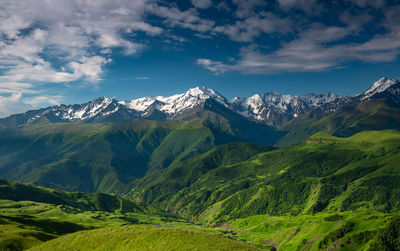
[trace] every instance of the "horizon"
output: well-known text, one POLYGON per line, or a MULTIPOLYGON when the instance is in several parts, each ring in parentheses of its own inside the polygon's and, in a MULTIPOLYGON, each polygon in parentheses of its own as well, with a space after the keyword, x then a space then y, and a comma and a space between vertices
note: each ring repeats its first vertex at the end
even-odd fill
POLYGON ((344 0, 329 2, 317 0, 305 1, 278 0, 270 1, 255 0, 251 1, 237 0, 213 1, 209 0, 163 1, 159 0, 121 1, 117 4, 105 0, 92 3, 69 1, 48 2, 30 1, 15 3, 10 0, 4 0, 0 11, 0 61, 0 117, 59 104, 79 104, 98 97, 113 97, 119 100, 130 100, 143 97, 166 96, 184 92, 194 86, 206 86, 221 93, 229 99, 273 92, 288 95, 299 96, 312 93, 319 94, 331 92, 338 95, 349 96, 361 93, 383 76, 392 79, 400 78, 400 20, 397 14, 400 10, 400 4, 389 1, 355 0, 344 0))
MULTIPOLYGON (((382 79, 396 80, 400 80, 400 78, 399 78, 382 77, 371 83, 363 90, 359 92, 353 94, 347 95, 342 95, 328 90, 327 92, 319 93, 313 93, 313 92, 301 94, 296 94, 282 93, 272 90, 260 93, 254 93, 247 96, 227 96, 223 93, 216 89, 211 88, 206 85, 199 85, 191 87, 190 87, 185 91, 177 93, 173 93, 172 95, 156 95, 158 94, 151 96, 143 96, 132 99, 125 100, 121 100, 116 97, 102 96, 92 97, 94 98, 88 99, 91 101, 100 98, 105 98, 114 99, 118 101, 128 101, 135 100, 143 98, 169 97, 170 97, 174 95, 180 95, 184 94, 190 90, 192 89, 201 88, 206 88, 210 89, 226 98, 229 102, 230 101, 236 98, 247 98, 251 97, 255 95, 262 95, 270 93, 276 93, 280 95, 287 95, 295 97, 299 97, 307 95, 321 95, 331 93, 337 95, 346 96, 350 97, 359 95, 366 91, 367 90, 376 82, 377 82, 382 79)), ((67 105, 71 105, 73 104, 69 104, 67 105)), ((83 102, 86 103, 87 101, 83 102)))
MULTIPOLYGON (((332 94, 340 96, 349 97, 355 97, 362 94, 372 87, 375 83, 381 80, 395 80, 400 81, 400 78, 393 78, 381 77, 362 92, 351 95, 340 95, 329 91, 325 93, 307 93, 302 95, 298 95, 284 94, 273 91, 262 93, 255 93, 249 96, 236 96, 228 98, 222 93, 217 90, 210 88, 206 86, 198 86, 192 87, 181 93, 176 93, 169 96, 163 96, 159 95, 151 96, 145 96, 129 100, 120 100, 115 97, 98 96, 80 103, 60 103, 60 104, 41 107, 35 109, 31 109, 18 113, 10 114, 6 116, 0 116, 0 119, 3 118, 18 114, 22 114, 25 112, 31 111, 48 108, 50 107, 63 106, 79 105, 87 103, 94 101, 98 99, 108 99, 115 100, 120 103, 123 102, 129 102, 140 99, 145 98, 155 98, 153 99, 162 98, 168 98, 177 95, 183 95, 191 90, 198 88, 199 89, 206 88, 211 90, 217 94, 220 95, 226 99, 228 103, 232 103, 236 98, 250 98, 256 95, 263 95, 271 93, 275 93, 279 95, 285 96, 300 97, 300 98, 307 95, 317 95, 332 94)), ((127 104, 122 104, 125 105, 127 104)))

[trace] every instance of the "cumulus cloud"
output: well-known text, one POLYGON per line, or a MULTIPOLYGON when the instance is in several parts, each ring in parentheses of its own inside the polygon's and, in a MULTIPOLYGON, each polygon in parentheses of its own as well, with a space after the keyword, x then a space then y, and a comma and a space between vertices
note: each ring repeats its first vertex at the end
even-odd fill
POLYGON ((0 117, 4 117, 8 115, 9 111, 20 112, 26 110, 28 106, 26 104, 22 103, 22 94, 20 93, 13 93, 12 95, 8 96, 0 96, 0 117))
POLYGON ((231 11, 230 7, 229 7, 227 3, 228 2, 222 1, 220 2, 219 2, 217 6, 216 5, 217 10, 224 11, 231 11))
POLYGON ((229 54, 238 59, 225 62, 219 58, 218 52, 209 59, 205 55, 193 62, 217 75, 230 71, 238 71, 245 74, 267 74, 283 72, 321 71, 343 66, 348 62, 356 60, 364 62, 389 62, 395 60, 400 53, 400 6, 393 1, 377 0, 345 0, 333 1, 311 0, 233 0, 227 1, 191 0, 191 5, 183 6, 173 1, 143 0, 120 0, 116 1, 102 0, 93 1, 83 0, 56 0, 52 1, 30 0, 3 0, 0 9, 0 85, 1 111, 16 109, 18 103, 22 107, 32 107, 55 103, 60 97, 46 95, 46 86, 67 83, 88 83, 96 85, 102 80, 106 68, 115 52, 121 53, 125 56, 137 55, 142 49, 151 47, 152 38, 158 36, 155 40, 183 45, 187 45, 194 39, 215 39, 215 48, 221 48, 230 42, 223 51, 225 57, 229 54), (208 14, 217 11, 221 16, 208 14))
POLYGON ((283 10, 288 11, 292 9, 296 9, 304 11, 304 12, 309 13, 321 10, 322 6, 320 6, 317 0, 278 0, 278 2, 280 6, 283 10))
POLYGON ((229 67, 221 62, 217 61, 209 60, 211 59, 207 59, 201 58, 203 59, 199 59, 195 62, 199 65, 203 67, 217 75, 228 71, 230 70, 229 67))
POLYGON ((143 14, 149 1, 145 0, 132 1, 122 0, 115 4, 109 1, 101 0, 95 2, 78 0, 64 1, 59 0, 53 1, 45 1, 35 0, 31 1, 23 0, 17 2, 10 0, 4 0, 0 9, 0 34, 2 38, 0 45, 0 68, 3 72, 0 85, 8 85, 21 81, 32 83, 31 87, 26 85, 20 90, 24 92, 39 86, 34 83, 58 83, 75 81, 81 79, 90 82, 98 82, 101 78, 104 65, 111 61, 108 57, 111 48, 121 48, 125 54, 135 54, 145 46, 140 43, 128 40, 123 36, 138 31, 144 32, 150 36, 158 35, 163 32, 162 28, 151 25, 143 21, 143 14))
MULTIPOLYGON (((221 62, 216 62, 206 59, 202 59, 202 63, 198 64, 211 71, 217 74, 223 73, 229 71, 238 71, 245 74, 270 74, 284 72, 312 72, 323 71, 332 68, 338 67, 347 62, 356 60, 375 63, 382 62, 389 62, 395 60, 400 53, 400 34, 396 33, 385 35, 378 35, 364 43, 341 44, 332 46, 327 46, 322 43, 331 36, 329 32, 318 39, 312 40, 306 36, 300 39, 284 44, 279 50, 269 53, 263 53, 252 48, 243 48, 240 54, 241 58, 233 64, 225 64, 221 62)), ((333 39, 339 39, 340 35, 330 38, 333 39)))
POLYGON ((189 29, 198 32, 208 32, 212 30, 214 26, 215 22, 213 20, 202 18, 199 15, 198 11, 194 8, 192 8, 182 11, 176 6, 172 5, 173 6, 161 6, 157 4, 152 4, 147 7, 147 11, 152 14, 157 16, 163 18, 166 24, 167 24, 171 27, 177 27, 189 29))
POLYGON ((235 16, 239 18, 245 18, 253 15, 256 14, 255 9, 255 8, 260 6, 264 6, 268 3, 266 1, 260 0, 232 0, 233 4, 236 5, 236 9, 235 16))
POLYGON ((280 33, 285 33, 289 31, 291 26, 291 21, 287 18, 280 18, 275 15, 271 13, 262 13, 259 15, 251 16, 243 20, 238 20, 233 24, 229 24, 215 27, 214 32, 223 34, 227 35, 230 39, 234 41, 245 42, 250 42, 256 37, 260 36, 261 34, 280 33))
MULTIPOLYGON (((235 41, 250 43, 241 48, 238 60, 227 63, 203 58, 196 63, 216 74, 232 71, 238 71, 245 74, 271 74, 285 72, 309 72, 322 71, 345 66, 347 62, 356 61, 371 63, 390 62, 396 60, 400 54, 400 20, 399 15, 400 5, 382 8, 387 5, 385 1, 354 0, 344 0, 353 5, 355 9, 346 10, 342 9, 337 10, 338 18, 337 25, 327 24, 311 21, 312 14, 306 12, 312 12, 305 3, 306 1, 276 0, 283 10, 300 9, 304 11, 296 21, 291 18, 286 19, 273 14, 260 13, 256 15, 252 14, 248 17, 237 21, 233 24, 216 27, 213 31, 225 34, 235 41), (259 43, 255 43, 254 39, 265 34, 275 33, 289 34, 289 39, 281 41, 278 47, 273 49, 263 49, 259 43), (368 13, 380 12, 381 15, 373 16, 368 13), (268 26, 268 22, 273 20, 272 24, 268 26), (256 26, 264 21, 263 25, 256 26), (264 20, 260 19, 264 15, 264 20)), ((320 2, 315 1, 319 9, 320 2)))
POLYGON ((384 6, 385 4, 385 0, 348 0, 358 6, 363 8, 371 6, 372 7, 376 8, 380 8, 384 6))
POLYGON ((196 8, 205 9, 211 7, 212 3, 212 1, 210 0, 191 0, 191 2, 196 8))
POLYGON ((82 81, 90 83, 98 83, 102 78, 105 65, 111 61, 110 57, 113 49, 118 48, 127 55, 135 54, 146 46, 141 42, 134 41, 134 35, 127 39, 127 35, 142 32, 150 36, 156 36, 163 32, 162 28, 145 22, 144 12, 152 0, 139 0, 135 1, 121 0, 117 3, 107 0, 89 1, 73 0, 69 1, 57 0, 53 1, 27 0, 16 1, 10 0, 3 0, 0 9, 0 89, 1 99, 0 108, 2 113, 19 111, 27 107, 54 104, 57 99, 42 95, 46 91, 45 86, 49 84, 82 81), (36 95, 35 97, 25 98, 25 94, 36 95))

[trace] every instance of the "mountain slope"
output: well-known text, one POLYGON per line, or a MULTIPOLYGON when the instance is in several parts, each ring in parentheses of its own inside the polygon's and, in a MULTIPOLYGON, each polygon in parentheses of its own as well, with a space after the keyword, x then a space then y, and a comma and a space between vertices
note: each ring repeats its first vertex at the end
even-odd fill
POLYGON ((159 145, 163 138, 179 124, 175 122, 161 123, 157 122, 132 120, 117 124, 110 123, 98 124, 61 123, 57 124, 36 125, 20 128, 5 129, 0 132, 1 143, 0 148, 1 154, 0 175, 6 178, 49 186, 57 186, 72 190, 78 190, 88 192, 98 191, 107 192, 116 192, 133 179, 144 175, 148 167, 147 163, 151 157, 151 153, 159 145))
POLYGON ((153 208, 140 206, 132 202, 113 195, 102 194, 98 193, 94 194, 74 193, 58 190, 32 186, 6 180, 0 178, 0 250, 24 250, 33 246, 69 233, 101 227, 112 226, 117 226, 135 223, 161 223, 164 221, 180 221, 176 217, 172 217, 153 208))
POLYGON ((288 214, 294 215, 315 213, 324 211, 333 212, 354 210, 365 207, 384 212, 398 212, 400 208, 400 188, 395 184, 400 184, 400 171, 398 167, 400 143, 400 133, 396 131, 375 131, 360 133, 348 138, 339 138, 319 133, 308 139, 306 143, 283 149, 278 149, 258 154, 247 160, 233 159, 229 162, 219 162, 209 163, 209 158, 214 159, 219 151, 211 151, 192 160, 188 160, 178 165, 173 165, 157 174, 153 174, 157 179, 150 178, 137 181, 138 186, 132 190, 128 198, 153 203, 167 210, 191 217, 196 221, 220 224, 229 220, 259 214, 281 215, 288 214))
POLYGON ((113 212, 117 210, 122 211, 144 213, 149 211, 144 207, 139 206, 132 202, 113 195, 104 194, 100 193, 90 194, 67 192, 60 190, 50 189, 28 185, 3 179, 0 179, 0 200, 19 201, 29 201, 41 203, 45 203, 55 205, 60 205, 67 206, 86 211, 98 211, 113 212))
POLYGON ((333 103, 346 98, 330 93, 318 95, 314 94, 310 94, 302 96, 282 95, 275 92, 269 92, 262 95, 256 94, 248 98, 242 98, 236 97, 231 101, 233 109, 245 117, 264 122, 273 126, 278 126, 307 112, 329 103, 333 103))
POLYGON ((286 146, 301 142, 316 132, 326 132, 338 136, 349 136, 362 131, 369 130, 400 129, 400 80, 382 78, 371 86, 367 91, 360 95, 356 96, 341 103, 328 103, 318 108, 290 121, 279 129, 289 132, 275 145, 280 146, 286 146))
POLYGON ((67 105, 60 105, 13 115, 0 119, 0 127, 12 127, 30 124, 36 124, 66 122, 72 122, 99 123, 109 121, 115 122, 135 118, 141 118, 160 121, 168 120, 201 118, 207 110, 224 117, 228 112, 230 117, 235 117, 247 122, 254 121, 271 126, 279 127, 287 122, 302 116, 320 116, 335 112, 347 105, 352 105, 377 96, 392 89, 392 96, 396 96, 398 101, 399 91, 391 88, 400 83, 399 79, 392 79, 382 78, 376 82, 366 91, 361 95, 350 97, 336 95, 331 93, 323 94, 309 94, 300 96, 284 95, 274 92, 268 92, 264 94, 256 94, 247 98, 236 97, 230 101, 215 90, 205 87, 195 87, 181 94, 177 94, 167 97, 161 96, 145 97, 128 101, 119 101, 108 98, 98 98, 83 104, 67 105))
POLYGON ((0 129, 0 177, 47 186, 90 192, 121 193, 130 182, 145 175, 149 170, 164 168, 174 162, 192 157, 205 152, 218 145, 237 141, 252 142, 262 144, 272 144, 278 140, 274 130, 268 126, 249 121, 242 118, 230 117, 228 112, 225 117, 206 109, 201 109, 197 119, 157 121, 138 119, 100 123, 64 123, 36 124, 19 127, 11 127, 0 129), (248 129, 241 130, 242 125, 248 129))
POLYGON ((5 118, 0 119, 0 125, 9 127, 22 125, 44 123, 69 122, 77 122, 96 123, 108 121, 119 121, 134 118, 142 118, 162 121, 188 117, 189 114, 193 115, 200 110, 206 107, 211 108, 207 103, 218 103, 221 107, 216 110, 210 110, 217 113, 223 110, 229 110, 230 112, 247 120, 255 121, 274 126, 283 124, 282 123, 327 103, 343 99, 345 98, 331 93, 318 95, 312 94, 301 96, 281 95, 275 92, 271 92, 261 95, 257 94, 247 98, 241 98, 237 97, 230 101, 217 92, 207 87, 195 87, 181 94, 177 94, 167 97, 160 96, 150 97, 145 97, 128 101, 119 101, 104 97, 95 99, 86 103, 71 105, 62 105, 54 106, 37 110, 32 110, 25 113, 15 114, 5 118))
POLYGON ((177 162, 165 169, 154 172, 147 175, 142 179, 136 181, 131 185, 135 188, 131 193, 135 194, 137 191, 141 191, 145 188, 143 196, 139 198, 137 196, 136 200, 146 204, 154 203, 157 204, 169 199, 180 190, 185 188, 210 171, 222 165, 231 165, 245 160, 261 152, 274 149, 270 147, 243 143, 231 143, 214 148, 208 152, 184 161, 177 162))
POLYGON ((198 231, 188 230, 178 228, 150 226, 148 225, 134 225, 132 226, 127 226, 86 231, 67 235, 34 247, 30 250, 105 250, 250 250, 262 250, 260 249, 238 241, 216 235, 198 231))

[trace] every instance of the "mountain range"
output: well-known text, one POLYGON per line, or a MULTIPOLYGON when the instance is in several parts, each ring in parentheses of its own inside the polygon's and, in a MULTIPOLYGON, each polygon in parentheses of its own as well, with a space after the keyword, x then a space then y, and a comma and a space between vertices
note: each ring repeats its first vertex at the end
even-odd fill
MULTIPOLYGON (((341 96, 330 93, 298 96, 282 95, 274 92, 229 100, 215 91, 206 87, 196 87, 184 93, 167 97, 157 96, 124 101, 106 98, 98 98, 83 104, 61 105, 29 111, 0 119, 0 177, 47 188, 30 186, 0 179, 0 212, 6 212, 5 217, 0 217, 0 231, 14 231, 18 236, 0 234, 0 247, 11 247, 20 250, 46 240, 57 238, 43 246, 43 250, 70 243, 69 237, 81 239, 83 245, 89 240, 100 238, 102 231, 87 231, 62 238, 59 229, 69 225, 71 232, 97 227, 114 226, 136 223, 178 224, 183 221, 189 229, 200 229, 199 224, 223 235, 268 249, 299 250, 384 250, 395 245, 387 241, 400 240, 400 220, 394 217, 400 212, 400 171, 399 166, 400 132, 400 80, 381 78, 363 93, 352 96, 341 96), (60 222, 64 216, 70 222, 60 222), (26 232, 27 227, 37 232, 26 232)), ((130 226, 129 232, 140 235, 140 227, 130 226)), ((110 234, 115 234, 128 228, 110 228, 110 234)), ((148 228, 149 233, 159 234, 158 228, 148 228)), ((167 235, 177 232, 160 229, 167 235)), ((179 230, 179 234, 185 235, 190 233, 179 230)))
MULTIPOLYGON (((381 78, 362 94, 349 97, 331 93, 323 94, 309 94, 301 96, 284 95, 274 92, 270 92, 263 94, 258 94, 245 98, 237 97, 229 100, 216 91, 206 87, 195 87, 182 94, 178 94, 167 97, 161 96, 145 97, 128 101, 119 101, 115 99, 100 97, 86 103, 71 105, 60 105, 34 110, 0 119, 0 124, 10 126, 51 122, 96 122, 119 121, 131 118, 140 118, 158 120, 187 119, 191 112, 202 109, 209 102, 217 103, 223 107, 240 115, 247 119, 273 126, 279 126, 310 111, 316 110, 333 112, 350 103, 380 97, 391 94, 396 96, 399 90, 400 79, 393 79, 381 78)), ((398 103, 398 98, 393 100, 398 103)))

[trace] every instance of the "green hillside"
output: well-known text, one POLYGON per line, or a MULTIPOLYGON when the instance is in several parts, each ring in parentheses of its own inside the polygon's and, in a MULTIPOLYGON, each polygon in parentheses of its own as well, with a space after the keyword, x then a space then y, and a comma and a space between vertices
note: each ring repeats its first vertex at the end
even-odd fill
POLYGON ((342 245, 352 251, 352 247, 369 247, 372 233, 386 224, 393 214, 400 213, 400 132, 389 129, 389 131, 365 131, 348 138, 341 138, 322 133, 315 134, 302 144, 280 149, 269 149, 254 156, 246 155, 253 145, 239 145, 223 146, 212 150, 195 158, 178 163, 137 181, 137 188, 132 189, 128 197, 140 202, 150 203, 171 212, 175 212, 196 222, 209 226, 220 227, 233 232, 237 238, 256 244, 265 244, 289 250, 296 246, 308 247, 314 249, 332 246, 337 241, 348 241, 342 245))
POLYGON ((189 158, 205 152, 218 145, 231 142, 252 140, 258 138, 257 143, 274 143, 269 138, 255 137, 250 132, 249 139, 241 138, 231 129, 229 120, 213 113, 213 120, 207 117, 188 121, 155 121, 136 119, 119 122, 113 122, 93 124, 77 123, 62 123, 31 125, 18 128, 6 128, 0 129, 0 177, 44 186, 60 188, 74 191, 116 193, 122 193, 130 182, 145 175, 149 171, 167 167, 173 162, 189 158))
MULTIPOLYGON (((0 179, 0 246, 20 250, 33 247, 43 251, 56 248, 90 250, 96 245, 102 250, 113 249, 129 250, 136 249, 141 250, 146 243, 155 249, 182 249, 191 250, 195 247, 206 250, 212 245, 216 250, 248 248, 243 242, 260 248, 284 250, 373 250, 377 247, 391 248, 397 245, 399 232, 398 215, 400 211, 400 132, 392 130, 380 131, 365 131, 344 139, 323 133, 318 133, 307 139, 304 143, 285 148, 276 148, 244 143, 232 143, 219 146, 190 158, 175 159, 168 167, 151 169, 145 176, 134 181, 124 199, 112 195, 65 192, 48 188, 33 187, 0 179), (136 226, 148 222, 154 226, 136 226), (241 242, 225 239, 222 235, 241 242), (94 228, 102 228, 92 231, 86 231, 94 228), (50 241, 38 246, 42 241, 50 241), (104 236, 115 236, 108 239, 104 236)), ((187 122, 179 128, 187 129, 197 124, 193 122, 187 122)))
MULTIPOLYGON (((132 183, 133 189, 131 193, 138 193, 144 195, 139 197, 134 196, 136 201, 140 201, 145 204, 154 203, 158 204, 169 199, 178 192, 194 182, 210 171, 222 165, 231 165, 245 160, 261 152, 274 149, 270 147, 244 143, 231 143, 214 148, 208 152, 181 162, 176 162, 168 168, 153 172, 147 175, 143 178, 132 183)), ((132 198, 131 196, 127 196, 127 198, 132 198)))
POLYGON ((71 207, 85 211, 98 211, 113 212, 117 211, 124 212, 137 212, 144 213, 148 211, 145 207, 141 207, 130 201, 113 195, 99 193, 89 194, 78 192, 67 192, 60 190, 44 188, 21 184, 21 183, 0 179, 0 200, 6 200, 18 202, 21 201, 27 201, 57 205, 65 207, 71 207))
POLYGON ((106 228, 88 231, 84 231, 67 235, 34 247, 29 250, 55 250, 140 250, 218 250, 260 250, 260 249, 238 241, 212 234, 193 230, 189 230, 173 227, 161 227, 145 225, 134 225, 111 228, 106 228))
POLYGON ((176 217, 162 212, 152 207, 145 207, 137 205, 130 201, 111 195, 97 193, 91 194, 66 192, 58 190, 27 185, 2 179, 0 179, 0 250, 23 250, 40 243, 66 234, 89 229, 130 224, 163 224, 173 222, 176 224, 185 224, 183 221, 176 217))
POLYGON ((384 99, 369 99, 359 102, 354 102, 342 108, 335 112, 331 112, 327 113, 316 110, 303 115, 290 121, 280 128, 281 130, 289 132, 275 145, 279 146, 288 146, 302 142, 312 135, 318 132, 324 132, 341 137, 347 137, 359 132, 369 130, 376 130, 393 129, 400 130, 400 110, 398 104, 394 104, 384 99))
POLYGON ((250 215, 261 214, 281 215, 285 214, 298 215, 304 213, 315 213, 323 211, 346 211, 364 207, 385 212, 392 212, 400 209, 400 170, 397 164, 400 159, 400 133, 396 131, 372 131, 357 134, 349 138, 339 138, 319 133, 308 139, 306 143, 287 148, 273 150, 259 154, 247 160, 246 149, 250 146, 244 145, 244 150, 227 150, 221 147, 221 151, 232 151, 232 155, 223 155, 231 159, 209 163, 210 159, 218 159, 219 153, 218 148, 197 157, 175 165, 138 181, 138 187, 132 190, 130 198, 148 203, 153 203, 167 210, 176 211, 202 221, 212 218, 214 222, 224 222, 229 219, 246 217, 250 215), (239 158, 238 152, 242 153, 243 161, 239 158))

